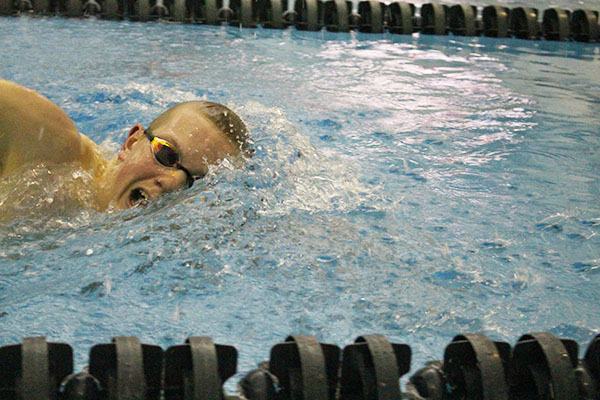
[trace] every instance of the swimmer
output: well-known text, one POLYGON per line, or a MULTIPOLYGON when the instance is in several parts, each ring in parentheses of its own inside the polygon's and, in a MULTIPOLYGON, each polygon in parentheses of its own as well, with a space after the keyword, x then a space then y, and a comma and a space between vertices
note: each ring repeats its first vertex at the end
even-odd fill
POLYGON ((205 101, 190 101, 177 104, 160 115, 146 128, 138 123, 131 128, 128 136, 117 155, 111 159, 105 158, 99 146, 86 136, 78 132, 73 121, 56 105, 38 93, 12 82, 0 79, 0 179, 40 166, 51 170, 64 171, 65 164, 85 171, 90 175, 89 186, 95 198, 92 208, 102 211, 112 208, 123 209, 146 204, 166 192, 188 188, 207 174, 209 166, 218 163, 227 157, 249 152, 247 130, 239 116, 221 104, 205 101))

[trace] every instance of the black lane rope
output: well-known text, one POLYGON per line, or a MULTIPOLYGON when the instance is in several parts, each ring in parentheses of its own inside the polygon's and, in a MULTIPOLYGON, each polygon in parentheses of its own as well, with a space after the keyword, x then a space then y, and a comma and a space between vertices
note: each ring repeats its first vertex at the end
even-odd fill
POLYGON ((4 400, 314 400, 579 400, 600 400, 600 335, 596 336, 589 345, 583 358, 578 360, 579 350, 577 342, 544 332, 524 334, 513 347, 508 343, 494 341, 482 334, 463 334, 456 336, 446 348, 442 360, 429 362, 410 377, 402 389, 399 379, 411 369, 411 347, 405 344, 392 343, 383 335, 363 335, 342 350, 337 345, 320 343, 313 335, 293 335, 271 348, 269 360, 261 363, 238 383, 238 395, 224 393, 223 385, 237 370, 237 350, 231 346, 216 344, 208 337, 189 337, 184 344, 170 347, 165 352, 161 347, 142 343, 135 337, 115 337, 111 343, 93 345, 90 351, 89 366, 79 373, 73 373, 73 350, 68 344, 47 342, 43 337, 24 338, 22 343, 0 347, 0 398, 4 400))
POLYGON ((510 8, 497 5, 478 7, 467 4, 448 5, 439 3, 423 3, 419 10, 413 3, 399 2, 384 3, 376 0, 361 1, 354 5, 352 1, 340 0, 296 0, 288 10, 288 0, 229 0, 228 6, 221 0, 0 0, 0 15, 7 16, 28 13, 39 15, 59 15, 67 17, 78 17, 93 16, 109 19, 126 19, 136 21, 163 20, 185 23, 216 25, 226 24, 246 28, 262 28, 283 29, 292 26, 299 30, 345 32, 352 30, 369 33, 389 33, 409 35, 417 32, 434 35, 480 36, 534 40, 542 39, 556 41, 600 42, 599 11, 579 9, 573 11, 554 7, 544 10, 542 14, 537 8, 522 7, 510 8))

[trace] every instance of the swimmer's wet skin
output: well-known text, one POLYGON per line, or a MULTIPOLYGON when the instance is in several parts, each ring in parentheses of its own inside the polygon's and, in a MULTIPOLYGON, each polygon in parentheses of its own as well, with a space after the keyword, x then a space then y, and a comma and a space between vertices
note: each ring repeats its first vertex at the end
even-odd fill
POLYGON ((96 194, 96 203, 89 206, 99 210, 129 208, 145 204, 166 192, 191 187, 194 181, 206 175, 209 165, 215 164, 227 157, 248 151, 247 130, 241 119, 232 111, 221 104, 204 101, 191 101, 178 104, 160 115, 145 130, 142 124, 137 124, 130 129, 129 135, 115 158, 108 160, 101 153, 98 145, 86 136, 78 132, 72 120, 56 105, 36 92, 9 81, 0 80, 0 138, 3 145, 0 149, 0 178, 16 173, 24 167, 43 165, 52 170, 53 166, 72 163, 74 167, 88 171, 92 177, 92 188, 96 194))

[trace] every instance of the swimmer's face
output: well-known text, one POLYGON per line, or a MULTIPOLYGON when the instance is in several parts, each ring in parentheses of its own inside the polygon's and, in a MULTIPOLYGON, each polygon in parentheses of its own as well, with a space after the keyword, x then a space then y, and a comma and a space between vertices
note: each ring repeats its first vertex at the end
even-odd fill
POLYGON ((170 112, 166 117, 160 116, 152 125, 151 134, 160 140, 168 143, 179 158, 178 165, 184 168, 164 166, 164 158, 154 156, 151 140, 144 133, 143 125, 139 124, 132 128, 129 137, 124 144, 118 158, 122 162, 113 187, 112 200, 116 208, 129 208, 139 205, 143 205, 165 193, 189 187, 189 174, 195 178, 206 175, 209 165, 217 163, 229 155, 237 154, 239 150, 209 119, 187 107, 180 107, 170 112))

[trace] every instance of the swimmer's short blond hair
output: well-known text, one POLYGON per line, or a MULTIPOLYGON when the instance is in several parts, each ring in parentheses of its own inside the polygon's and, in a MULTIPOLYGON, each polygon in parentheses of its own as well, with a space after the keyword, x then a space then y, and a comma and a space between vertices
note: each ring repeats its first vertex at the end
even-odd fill
POLYGON ((173 112, 180 108, 190 108, 203 116, 213 123, 222 133, 244 153, 249 155, 251 152, 249 141, 249 135, 245 124, 237 114, 227 107, 219 103, 208 101, 199 100, 197 101, 189 101, 180 103, 170 108, 162 114, 151 123, 150 127, 160 122, 163 118, 167 118, 173 112))

